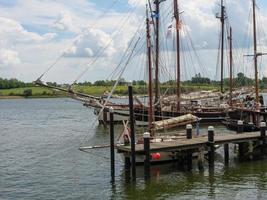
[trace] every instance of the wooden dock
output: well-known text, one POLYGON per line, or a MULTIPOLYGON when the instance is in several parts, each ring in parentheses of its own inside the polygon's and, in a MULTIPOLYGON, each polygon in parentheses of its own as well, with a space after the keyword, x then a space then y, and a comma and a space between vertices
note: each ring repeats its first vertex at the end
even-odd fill
MULTIPOLYGON (((173 141, 169 141, 156 143, 150 143, 150 152, 169 151, 178 151, 183 150, 194 149, 208 146, 208 136, 204 136, 206 137, 198 137, 190 139, 181 139, 173 141)), ((252 132, 248 133, 237 134, 215 135, 214 138, 214 145, 221 145, 231 143, 240 143, 244 142, 262 140, 262 138, 260 132, 252 132)), ((131 151, 131 147, 129 146, 117 146, 118 151, 121 153, 130 153, 131 151)), ((135 146, 135 150, 137 154, 144 154, 144 145, 142 144, 136 144, 135 146)))

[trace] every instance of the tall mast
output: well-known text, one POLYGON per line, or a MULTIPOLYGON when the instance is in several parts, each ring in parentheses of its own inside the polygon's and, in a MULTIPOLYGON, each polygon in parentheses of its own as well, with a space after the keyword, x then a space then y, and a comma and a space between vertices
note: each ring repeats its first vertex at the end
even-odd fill
POLYGON ((257 50, 257 35, 256 18, 256 0, 252 0, 253 4, 253 28, 254 44, 254 59, 255 75, 255 88, 256 98, 256 102, 259 103, 259 93, 258 76, 258 64, 257 59, 258 55, 257 50))
POLYGON ((154 1, 156 9, 155 11, 156 21, 155 35, 156 43, 156 50, 155 67, 155 103, 157 103, 159 99, 159 25, 160 7, 160 0, 156 0, 154 1))
POLYGON ((224 34, 225 30, 224 32, 225 24, 225 9, 224 2, 225 1, 221 0, 221 14, 220 18, 221 22, 221 81, 220 85, 221 89, 221 93, 224 93, 224 89, 223 85, 224 85, 223 81, 224 65, 224 34))
POLYGON ((153 134, 152 129, 153 115, 154 114, 153 107, 153 96, 152 91, 153 89, 152 84, 153 80, 152 73, 152 67, 151 50, 151 44, 150 27, 150 23, 148 13, 148 8, 146 8, 146 20, 147 38, 147 52, 148 64, 149 82, 148 86, 149 92, 149 102, 148 119, 149 125, 148 127, 151 132, 152 136, 153 134))
POLYGON ((180 106, 181 88, 181 82, 180 65, 180 29, 180 17, 178 5, 178 0, 173 0, 174 4, 174 17, 176 21, 176 43, 177 61, 177 67, 176 72, 177 72, 176 76, 177 80, 177 86, 176 90, 177 98, 177 109, 178 113, 180 110, 180 106))
POLYGON ((230 106, 232 106, 232 98, 233 94, 232 96, 233 90, 233 55, 232 51, 233 45, 232 46, 233 41, 232 32, 232 27, 230 27, 230 33, 229 40, 230 52, 230 56, 229 54, 230 58, 230 106))

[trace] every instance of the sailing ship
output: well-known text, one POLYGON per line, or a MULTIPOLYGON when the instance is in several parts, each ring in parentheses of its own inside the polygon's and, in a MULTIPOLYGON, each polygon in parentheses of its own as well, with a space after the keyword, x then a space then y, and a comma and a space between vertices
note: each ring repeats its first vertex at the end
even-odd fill
MULTIPOLYGON (((177 0, 173 0, 173 13, 175 22, 176 44, 176 94, 173 96, 168 96, 160 95, 160 83, 159 79, 160 65, 160 52, 159 43, 160 39, 159 35, 160 19, 160 4, 165 1, 159 0, 155 0, 154 2, 156 10, 153 10, 150 2, 148 0, 151 16, 149 23, 153 25, 155 42, 155 58, 150 58, 149 62, 154 63, 155 67, 155 72, 151 72, 152 74, 149 87, 149 93, 153 91, 155 92, 155 96, 149 95, 153 100, 153 105, 147 105, 137 98, 135 102, 134 109, 135 118, 138 125, 148 125, 149 121, 149 106, 152 106, 153 110, 153 118, 155 121, 159 121, 190 114, 202 119, 202 122, 220 122, 230 115, 231 116, 236 115, 236 107, 231 103, 234 95, 239 96, 244 91, 241 91, 234 93, 232 83, 230 83, 230 93, 225 93, 223 86, 223 64, 224 50, 225 14, 224 0, 221 0, 221 14, 217 16, 221 21, 222 26, 221 43, 221 91, 218 93, 194 93, 182 95, 181 88, 181 35, 180 30, 182 25, 180 15, 179 6, 177 0), (187 96, 192 96, 188 100, 187 96), (155 79, 152 78, 154 74, 155 79)), ((114 108, 114 121, 119 122, 129 119, 129 107, 127 103, 115 103, 110 101, 110 97, 113 93, 113 89, 106 99, 74 91, 72 87, 66 89, 45 84, 41 81, 42 75, 35 83, 38 85, 66 92, 73 98, 83 102, 85 105, 94 109, 94 113, 98 116, 99 122, 105 124, 109 122, 109 108, 114 108)), ((134 47, 127 59, 127 60, 131 60, 134 47)), ((232 68, 230 71, 230 82, 232 79, 232 68)), ((149 47, 152 48, 151 42, 149 47)), ((114 88, 117 87, 115 83, 114 88)))
POLYGON ((264 101, 263 96, 260 96, 259 91, 259 80, 258 61, 258 57, 265 55, 267 55, 267 53, 263 53, 258 51, 258 47, 257 34, 256 11, 256 0, 252 0, 252 9, 253 13, 252 18, 253 16, 253 45, 254 53, 251 55, 245 55, 248 56, 253 57, 254 65, 254 69, 255 91, 255 100, 254 98, 247 95, 244 103, 239 105, 238 107, 236 104, 236 112, 229 113, 229 118, 227 118, 224 122, 224 123, 229 129, 236 130, 237 128, 237 121, 241 119, 244 123, 244 131, 255 131, 260 129, 260 122, 266 122, 267 118, 267 114, 266 110, 264 106, 264 101))

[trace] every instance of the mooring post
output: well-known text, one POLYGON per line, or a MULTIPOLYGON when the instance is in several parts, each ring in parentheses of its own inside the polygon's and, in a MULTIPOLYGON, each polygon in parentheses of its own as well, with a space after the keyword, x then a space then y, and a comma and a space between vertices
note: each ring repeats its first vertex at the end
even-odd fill
POLYGON ((243 121, 242 120, 238 120, 237 125, 237 134, 239 134, 243 133, 243 121))
POLYGON ((131 178, 130 174, 131 176, 131 159, 129 155, 125 155, 125 177, 127 182, 131 181, 130 180, 130 176, 131 178))
POLYGON ((104 108, 103 113, 103 124, 106 129, 107 127, 107 113, 106 108, 104 108))
MULTIPOLYGON (((244 155, 244 143, 239 143, 238 147, 239 155, 240 159, 242 159, 244 155)), ((242 120, 238 120, 237 125, 237 134, 242 134, 243 132, 243 122, 242 120)))
POLYGON ((208 155, 209 167, 213 167, 214 165, 214 155, 215 151, 214 144, 214 128, 213 126, 209 126, 208 129, 208 144, 209 148, 208 155))
POLYGON ((132 180, 135 181, 136 177, 136 160, 135 143, 135 131, 134 122, 135 124, 134 115, 133 97, 133 88, 131 84, 128 87, 129 101, 130 119, 131 138, 131 160, 132 176, 132 180))
POLYGON ((203 167, 204 159, 204 147, 200 147, 198 153, 198 158, 197 162, 199 171, 203 172, 204 170, 204 165, 203 167))
POLYGON ((114 144, 114 110, 112 107, 109 109, 110 117, 109 115, 110 119, 110 149, 111 165, 111 181, 114 182, 115 182, 115 161, 114 144))
POLYGON ((150 155, 150 133, 147 132, 143 134, 144 146, 145 159, 144 162, 144 173, 145 179, 149 179, 150 177, 150 158, 151 160, 150 155))
MULTIPOLYGON (((192 151, 193 150, 189 149, 187 151, 187 159, 186 157, 187 161, 187 166, 188 170, 191 170, 192 168, 192 151)), ((190 124, 189 123, 186 127, 186 131, 187 139, 192 139, 192 125, 190 124)))
POLYGON ((228 144, 224 144, 224 161, 226 166, 230 165, 229 164, 229 144, 227 143, 228 144))
POLYGON ((262 141, 261 152, 261 153, 262 158, 265 154, 266 138, 265 140, 266 136, 266 122, 261 122, 260 125, 261 140, 262 141))

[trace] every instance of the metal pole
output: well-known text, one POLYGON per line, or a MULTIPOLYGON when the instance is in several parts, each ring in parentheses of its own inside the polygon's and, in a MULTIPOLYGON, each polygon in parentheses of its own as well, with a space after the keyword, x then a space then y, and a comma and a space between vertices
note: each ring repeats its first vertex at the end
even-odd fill
POLYGON ((136 163, 135 146, 135 131, 134 122, 135 124, 134 115, 133 97, 133 89, 132 85, 129 85, 128 88, 129 100, 130 118, 131 139, 131 162, 132 174, 132 178, 135 182, 136 176, 136 163))
POLYGON ((151 160, 150 155, 150 133, 147 132, 143 134, 144 144, 144 151, 145 155, 144 166, 144 171, 145 179, 149 179, 150 177, 150 158, 151 160))
POLYGON ((115 162, 114 145, 114 112, 113 108, 111 108, 109 109, 110 117, 110 149, 111 165, 111 180, 114 184, 115 180, 115 162))

